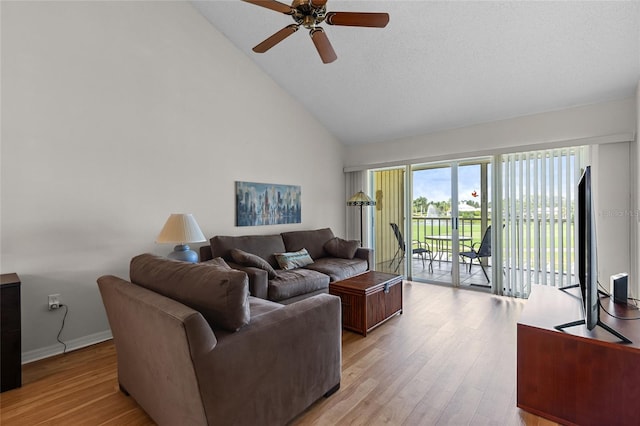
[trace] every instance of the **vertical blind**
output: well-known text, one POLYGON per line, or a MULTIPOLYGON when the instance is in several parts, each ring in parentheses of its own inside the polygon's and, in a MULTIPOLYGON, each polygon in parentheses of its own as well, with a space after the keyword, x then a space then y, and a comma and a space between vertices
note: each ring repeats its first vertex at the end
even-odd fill
POLYGON ((376 203, 374 216, 375 238, 375 248, 377 267, 384 271, 387 266, 388 268, 391 261, 398 250, 399 245, 390 224, 394 223, 398 225, 402 234, 404 234, 405 218, 404 208, 405 198, 405 169, 403 168, 375 171, 373 174, 373 186, 376 203))
POLYGON ((502 155, 501 160, 501 209, 504 228, 496 232, 502 244, 501 256, 503 269, 501 294, 518 297, 528 297, 532 283, 561 287, 575 283, 577 267, 574 256, 574 243, 577 230, 574 212, 577 201, 575 188, 584 164, 585 147, 576 147, 502 155))

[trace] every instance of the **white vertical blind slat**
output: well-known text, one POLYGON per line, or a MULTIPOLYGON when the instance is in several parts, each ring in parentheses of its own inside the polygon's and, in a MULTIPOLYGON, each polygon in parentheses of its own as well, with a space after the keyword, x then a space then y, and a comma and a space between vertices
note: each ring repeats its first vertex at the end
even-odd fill
MULTIPOLYGON (((564 206, 564 215, 567 225, 565 228, 565 233, 564 238, 567 244, 566 249, 567 255, 565 258, 564 270, 571 272, 571 254, 573 251, 573 240, 571 237, 573 227, 571 225, 571 197, 567 196, 571 193, 571 189, 574 185, 571 175, 572 158, 567 151, 566 157, 565 178, 566 185, 565 190, 566 195, 564 206)), ((571 285, 572 281, 567 281, 565 285, 571 285)))
MULTIPOLYGON (((556 205, 555 182, 555 175, 556 151, 552 151, 549 160, 549 264, 548 269, 552 271, 555 267, 556 261, 556 205)), ((556 286, 556 275, 551 273, 549 275, 551 286, 556 286)))
POLYGON ((519 167, 518 172, 518 199, 520 200, 518 212, 518 240, 520 243, 518 248, 519 264, 519 282, 521 287, 519 293, 524 293, 524 278, 526 263, 524 260, 524 250, 525 246, 524 233, 525 222, 524 219, 526 216, 526 208, 524 196, 524 177, 526 164, 523 161, 527 154, 518 154, 518 163, 519 167))
MULTIPOLYGON (((523 242, 526 248, 525 250, 526 256, 526 265, 524 266, 528 271, 532 270, 532 254, 531 250, 532 246, 532 240, 533 236, 531 231, 532 227, 532 217, 531 212, 532 208, 531 193, 531 181, 532 175, 530 171, 534 165, 531 160, 533 159, 532 153, 527 153, 526 156, 525 171, 527 169, 525 186, 526 190, 526 212, 524 216, 527 232, 524 234, 526 238, 523 242)), ((525 293, 529 293, 531 286, 531 281, 532 277, 530 272, 525 277, 525 293)))
POLYGON ((534 197, 533 210, 535 226, 533 231, 534 241, 534 283, 540 283, 540 272, 541 268, 540 251, 541 241, 540 243, 541 225, 539 211, 540 200, 539 199, 539 158, 538 154, 533 154, 534 160, 534 180, 533 178, 534 186, 533 191, 534 197))
MULTIPOLYGON (((548 227, 547 220, 547 183, 546 179, 547 167, 547 155, 543 153, 541 157, 541 186, 540 190, 541 194, 541 226, 540 230, 541 238, 540 242, 541 258, 541 271, 547 270, 547 240, 546 236, 548 227)), ((541 273, 540 279, 542 284, 547 284, 547 274, 541 273)))

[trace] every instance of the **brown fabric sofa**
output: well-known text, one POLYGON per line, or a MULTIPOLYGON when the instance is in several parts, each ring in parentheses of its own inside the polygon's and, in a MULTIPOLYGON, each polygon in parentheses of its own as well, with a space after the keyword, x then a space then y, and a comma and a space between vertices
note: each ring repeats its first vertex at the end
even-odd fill
POLYGON ((287 304, 318 294, 328 293, 329 283, 361 274, 373 268, 373 249, 358 247, 351 259, 347 256, 339 257, 329 254, 326 249, 328 241, 337 239, 329 227, 315 230, 295 231, 271 235, 239 236, 216 236, 210 239, 210 245, 200 247, 200 260, 205 261, 218 257, 223 258, 232 268, 246 272, 249 279, 249 288, 251 296, 287 304), (275 257, 275 253, 298 251, 305 248, 313 260, 312 264, 291 270, 281 270, 275 257), (233 249, 238 249, 258 256, 276 270, 277 276, 270 278, 267 271, 258 267, 242 265, 234 261, 231 253, 233 249))
POLYGON ((218 259, 208 263, 192 264, 145 254, 132 259, 130 268, 131 282, 112 276, 99 277, 98 282, 116 347, 118 366, 118 379, 122 390, 133 397, 155 422, 161 425, 284 425, 323 395, 327 396, 339 387, 341 370, 341 314, 340 299, 330 295, 319 295, 286 306, 248 295, 248 282, 246 273, 231 269, 218 259))

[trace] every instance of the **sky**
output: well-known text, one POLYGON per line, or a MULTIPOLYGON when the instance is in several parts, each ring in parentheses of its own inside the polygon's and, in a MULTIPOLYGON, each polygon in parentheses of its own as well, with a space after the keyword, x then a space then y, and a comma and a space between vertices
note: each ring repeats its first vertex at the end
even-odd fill
MULTIPOLYGON (((451 169, 446 167, 440 168, 415 171, 413 174, 413 199, 421 197, 426 197, 428 202, 447 201, 451 198, 451 169)), ((480 165, 472 165, 470 166, 459 166, 458 171, 459 200, 473 200, 480 202, 480 165), (475 190, 477 194, 477 198, 471 195, 475 190)))
MULTIPOLYGON (((413 171, 413 198, 426 197, 428 202, 448 201, 451 197, 451 168, 446 167, 413 171)), ((563 174, 561 178, 563 187, 568 186, 569 198, 573 200, 576 182, 572 179, 568 182, 564 175, 567 167, 574 168, 575 162, 575 156, 569 156, 569 165, 567 165, 567 157, 562 155, 561 159, 555 158, 556 160, 546 159, 546 182, 547 194, 558 194, 557 184, 560 178, 559 173, 563 174), (550 161, 554 161, 555 166, 551 167, 550 161), (550 170, 553 170, 553 180, 551 178, 550 170), (553 182, 553 188, 550 187, 553 182)), ((464 165, 458 167, 458 181, 459 193, 458 197, 459 201, 472 200, 480 202, 480 164, 464 165), (472 197, 475 190, 477 197, 472 197)), ((524 167, 531 173, 531 167, 537 167, 539 180, 543 174, 542 161, 537 161, 533 163, 517 163, 515 168, 524 167)), ((489 166, 488 179, 491 180, 491 166, 489 166)), ((486 199, 491 200, 490 191, 486 199)), ((520 175, 518 170, 516 176, 520 175)))

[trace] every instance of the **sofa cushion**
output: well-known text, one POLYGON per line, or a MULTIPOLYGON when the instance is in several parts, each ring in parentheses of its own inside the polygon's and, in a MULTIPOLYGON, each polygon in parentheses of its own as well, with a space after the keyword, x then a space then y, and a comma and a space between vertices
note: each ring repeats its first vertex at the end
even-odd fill
POLYGON ((316 260, 313 264, 306 266, 305 269, 309 269, 328 275, 331 282, 339 281, 362 273, 366 272, 368 268, 368 262, 365 260, 360 258, 346 259, 328 257, 316 260))
POLYGON ((361 242, 354 240, 346 240, 336 237, 324 243, 324 248, 328 255, 334 257, 348 259, 353 259, 358 248, 361 242))
POLYGON ((248 324, 250 317, 250 306, 248 300, 249 292, 247 275, 243 272, 218 266, 212 266, 206 263, 195 264, 177 261, 150 254, 144 254, 132 258, 130 265, 130 276, 131 282, 176 300, 200 312, 212 328, 221 327, 230 331, 236 331, 244 325, 248 324))
POLYGON ((285 271, 280 271, 278 275, 275 279, 269 281, 268 295, 268 299, 276 302, 300 295, 310 293, 319 290, 328 289, 330 278, 326 275, 319 272, 304 268, 285 271))
POLYGON ((243 266, 249 266, 258 268, 267 271, 269 279, 274 279, 277 275, 276 271, 273 268, 267 261, 262 258, 258 256, 244 251, 239 249, 234 248, 230 250, 231 258, 237 263, 243 266))
POLYGON ((323 245, 330 239, 334 238, 334 234, 330 228, 317 229, 319 230, 285 232, 281 234, 287 251, 297 251, 305 248, 308 252, 313 260, 328 256, 323 245))
POLYGON ((275 235, 237 236, 216 236, 211 238, 210 243, 213 257, 221 257, 227 260, 232 260, 230 251, 235 248, 259 256, 268 262, 272 267, 277 268, 278 264, 273 254, 276 253, 288 251, 285 247, 281 234, 275 235))
POLYGON ((305 248, 295 252, 276 253, 275 257, 281 269, 285 270, 289 270, 299 268, 313 263, 313 259, 309 255, 309 254, 305 248))

